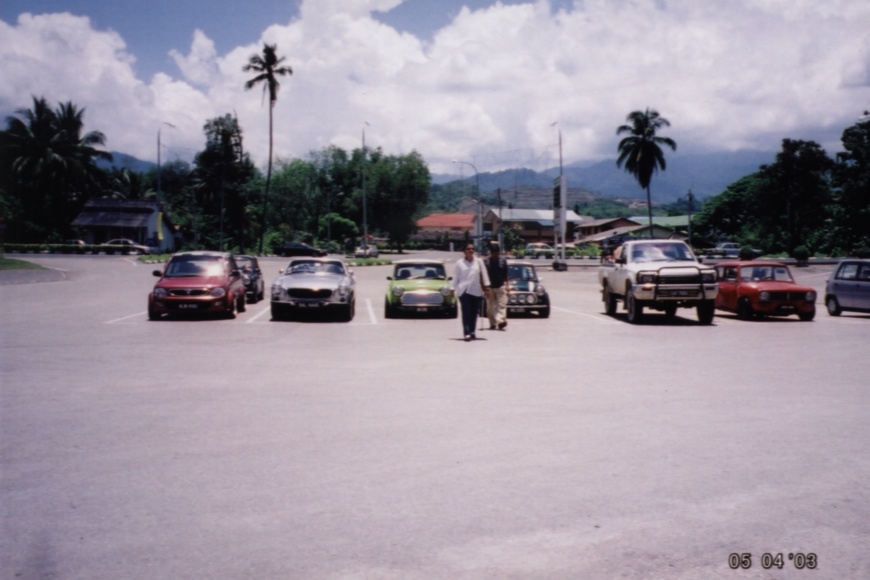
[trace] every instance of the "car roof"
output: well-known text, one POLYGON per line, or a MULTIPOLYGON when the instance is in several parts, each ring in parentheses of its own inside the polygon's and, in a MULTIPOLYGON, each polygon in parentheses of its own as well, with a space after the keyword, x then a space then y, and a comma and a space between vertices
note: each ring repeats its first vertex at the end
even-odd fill
POLYGON ((749 261, 733 260, 725 261, 720 262, 715 266, 737 266, 741 267, 750 266, 788 266, 785 263, 773 260, 753 260, 749 261))
POLYGON ((339 258, 324 257, 308 256, 294 256, 289 259, 289 263, 298 262, 296 261, 303 262, 301 261, 308 262, 335 263, 345 265, 344 261, 339 258))
POLYGON ((420 264, 421 265, 443 265, 446 263, 442 260, 428 259, 424 259, 414 260, 409 259, 396 261, 394 263, 395 266, 408 265, 420 264))
POLYGON ((228 252, 210 251, 189 251, 185 252, 181 252, 173 254, 172 258, 179 257, 195 256, 212 257, 218 257, 231 258, 232 254, 228 252))
POLYGON ((530 266, 534 267, 535 265, 532 263, 526 260, 516 260, 510 259, 506 261, 510 265, 517 265, 530 266))

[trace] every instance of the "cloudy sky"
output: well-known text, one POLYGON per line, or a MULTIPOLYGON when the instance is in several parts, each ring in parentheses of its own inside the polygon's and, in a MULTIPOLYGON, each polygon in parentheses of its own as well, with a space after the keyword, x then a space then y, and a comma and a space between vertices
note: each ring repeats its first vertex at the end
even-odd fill
POLYGON ((742 149, 778 150, 782 138, 815 139, 832 153, 840 149, 839 137, 870 105, 870 3, 866 0, 213 0, 152 0, 132 3, 115 0, 1 0, 0 5, 0 113, 3 119, 31 103, 31 95, 43 96, 53 103, 69 100, 86 109, 86 129, 104 131, 108 149, 155 161, 158 129, 164 146, 163 159, 190 159, 203 145, 202 125, 211 117, 236 112, 245 132, 245 147, 263 167, 268 145, 268 112, 259 90, 245 91, 243 65, 266 43, 275 43, 295 74, 283 78, 275 113, 275 156, 295 158, 331 144, 348 149, 359 147, 364 126, 367 144, 398 154, 419 150, 435 172, 457 172, 451 159, 473 162, 481 172, 519 165, 541 170, 558 163, 558 131, 562 132, 565 162, 615 159, 616 129, 631 110, 656 108, 673 125, 664 134, 678 141, 680 155, 742 149))

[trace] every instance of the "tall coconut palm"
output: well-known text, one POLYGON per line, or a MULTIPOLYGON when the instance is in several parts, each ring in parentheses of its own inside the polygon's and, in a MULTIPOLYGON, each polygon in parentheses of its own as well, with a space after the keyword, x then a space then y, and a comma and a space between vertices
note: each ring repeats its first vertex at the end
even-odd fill
POLYGON ((669 121, 659 115, 657 111, 648 108, 644 111, 634 111, 627 115, 626 120, 629 124, 622 125, 617 128, 616 134, 629 133, 618 144, 619 155, 616 163, 618 167, 624 167, 626 171, 634 176, 642 187, 646 190, 647 197, 650 237, 653 237, 653 229, 650 186, 652 176, 660 167, 663 172, 666 168, 666 163, 662 149, 659 145, 665 145, 676 151, 676 143, 670 138, 657 136, 656 132, 663 127, 670 127, 669 121))
POLYGON ((250 57, 248 63, 243 68, 244 72, 254 71, 257 75, 245 83, 245 88, 250 89, 262 82, 264 95, 268 92, 269 98, 269 147, 267 177, 261 216, 261 229, 259 247, 259 254, 263 254, 263 243, 266 227, 266 212, 269 193, 272 169, 273 149, 273 110, 277 97, 277 93, 280 85, 277 76, 292 75, 292 67, 280 65, 286 58, 276 56, 277 45, 264 44, 262 55, 256 53, 250 57))

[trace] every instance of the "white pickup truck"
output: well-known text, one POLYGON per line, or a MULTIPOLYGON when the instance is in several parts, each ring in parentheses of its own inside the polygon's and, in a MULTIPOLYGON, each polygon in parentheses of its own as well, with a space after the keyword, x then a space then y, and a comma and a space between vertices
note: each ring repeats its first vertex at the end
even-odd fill
POLYGON ((603 263, 599 270, 599 282, 602 288, 602 297, 607 315, 615 314, 618 300, 623 300, 628 321, 634 324, 642 321, 644 307, 664 312, 667 316, 674 316, 678 307, 696 308, 698 320, 705 325, 712 323, 715 311, 715 301, 719 290, 715 268, 701 264, 685 242, 674 240, 639 240, 626 242, 614 252, 612 261, 603 263))

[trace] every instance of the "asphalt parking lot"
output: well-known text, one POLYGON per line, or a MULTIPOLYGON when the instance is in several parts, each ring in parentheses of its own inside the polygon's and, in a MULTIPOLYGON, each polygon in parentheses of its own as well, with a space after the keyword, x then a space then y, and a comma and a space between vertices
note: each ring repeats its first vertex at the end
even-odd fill
MULTIPOLYGON (((0 521, 0 578, 383 578, 387 579, 460 578, 870 578, 870 472, 868 408, 870 315, 828 316, 819 299, 816 320, 778 319, 746 322, 726 313, 704 327, 688 309, 672 320, 653 315, 640 327, 603 314, 594 266, 555 272, 539 261, 554 306, 550 319, 512 318, 505 332, 483 330, 476 342, 464 343, 459 320, 383 318, 386 266, 359 268, 355 320, 271 322, 268 300, 250 306, 234 320, 146 320, 146 297, 155 280, 152 267, 125 256, 30 256, 22 257, 55 269, 46 279, 13 282, 0 276, 0 521), (751 554, 751 568, 731 569, 731 554, 751 554)), ((799 281, 822 290, 830 265, 795 269, 799 281)), ((286 259, 262 259, 268 285, 286 259)))

